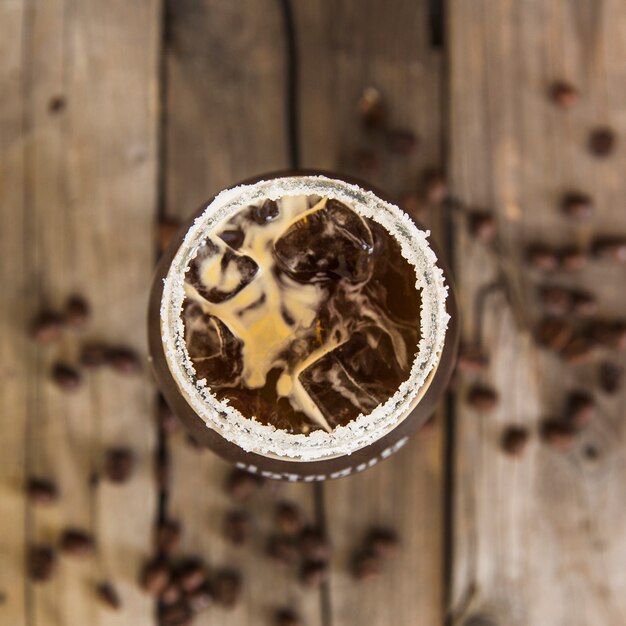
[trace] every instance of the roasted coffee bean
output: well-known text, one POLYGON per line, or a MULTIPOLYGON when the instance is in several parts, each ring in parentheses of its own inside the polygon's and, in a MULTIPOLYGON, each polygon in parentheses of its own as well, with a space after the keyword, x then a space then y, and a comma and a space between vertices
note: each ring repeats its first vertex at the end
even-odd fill
POLYGON ((555 104, 565 109, 572 107, 578 101, 579 95, 578 89, 568 82, 559 80, 561 81, 555 81, 551 86, 549 92, 550 97, 555 104))
POLYGON ((140 585, 142 589, 151 595, 160 596, 169 584, 171 579, 171 571, 166 561, 159 557, 157 557, 145 563, 140 576, 140 585))
POLYGON ((382 559, 388 559, 397 556, 400 546, 400 541, 397 533, 393 529, 381 526, 377 526, 370 529, 367 534, 365 542, 366 551, 382 559))
POLYGON ((313 526, 308 526, 303 528, 298 537, 297 544, 304 558, 314 561, 325 561, 329 559, 330 555, 330 546, 324 534, 320 528, 313 526))
POLYGON ((576 430, 572 425, 567 423, 562 420, 554 419, 546 419, 541 425, 540 433, 543 441, 548 445, 556 449, 563 450, 569 449, 574 445, 576 437, 576 430))
POLYGON ((225 538, 234 545, 238 546, 242 545, 248 541, 251 535, 252 527, 250 516, 247 512, 240 510, 232 510, 226 514, 223 526, 223 533, 225 538))
POLYGON ((276 561, 285 565, 290 565, 297 561, 299 557, 299 550, 292 538, 281 535, 274 535, 269 538, 266 550, 268 556, 276 561))
POLYGON ((65 392, 74 392, 79 389, 82 383, 82 377, 79 371, 74 367, 66 363, 61 362, 57 362, 52 367, 50 376, 53 383, 61 390, 65 392))
POLYGON ((537 243, 528 247, 526 254, 527 262, 533 267, 541 271, 546 271, 546 272, 555 270, 559 264, 559 257, 557 252, 552 248, 544 244, 537 243))
POLYGON ((598 303, 593 295, 583 290, 574 290, 571 292, 572 300, 572 312, 576 315, 582 317, 590 317, 596 314, 598 310, 598 303))
POLYGON ((300 570, 300 580, 303 586, 313 589, 319 588, 328 578, 328 567, 327 562, 310 560, 305 560, 302 564, 300 570))
POLYGON ((410 154, 414 151, 418 144, 418 138, 412 130, 398 128, 389 130, 387 134, 387 144, 391 152, 405 156, 410 154))
POLYGON ((536 331, 536 339, 539 344, 549 349, 556 351, 562 350, 572 339, 574 331, 572 324, 565 320, 550 318, 545 318, 539 324, 536 331))
POLYGON ((437 205, 442 203, 446 198, 448 194, 447 182, 444 174, 441 170, 434 168, 430 168, 423 171, 420 181, 420 188, 422 197, 429 203, 437 205))
POLYGON ((182 534, 180 522, 171 519, 167 519, 160 522, 157 526, 155 535, 157 552, 164 555, 170 556, 177 552, 179 548, 182 534))
POLYGON ((580 364, 588 362, 594 358, 598 344, 588 335, 584 333, 579 333, 574 335, 564 348, 560 352, 561 358, 566 362, 572 364, 580 364))
POLYGON ((360 120, 365 128, 379 128, 385 123, 387 115, 385 106, 380 91, 373 87, 369 87, 364 90, 358 104, 358 112, 360 120))
POLYGON ((182 600, 172 605, 162 605, 159 609, 159 622, 161 626, 186 626, 192 622, 193 615, 191 609, 186 601, 182 600))
POLYGON ((116 611, 121 609, 122 605, 121 599, 119 594, 115 587, 110 582, 102 581, 96 587, 96 595, 103 606, 116 611))
POLYGON ((599 127, 592 130, 590 133, 588 141, 588 147, 591 154, 596 157, 601 158, 609 156, 614 150, 616 142, 616 137, 614 131, 608 127, 599 127))
POLYGON ((490 212, 484 211, 474 211, 468 215, 468 225, 470 234, 477 240, 483 243, 489 243, 494 239, 497 233, 497 224, 494 217, 490 212))
POLYGON ((131 478, 134 471, 136 462, 135 455, 130 448, 120 447, 108 450, 105 457, 104 469, 104 473, 107 479, 111 482, 120 484, 126 482, 131 478))
POLYGON ((64 322, 63 318, 55 312, 49 311, 44 311, 38 315, 31 325, 31 336, 36 342, 42 345, 48 345, 59 339, 62 333, 64 322))
POLYGON ((188 557, 176 566, 176 580, 184 592, 190 592, 196 589, 205 583, 208 578, 208 571, 204 562, 198 558, 194 557, 188 557))
POLYGON ((498 395, 496 391, 490 387, 483 385, 473 385, 468 391, 466 398, 468 405, 478 411, 483 412, 489 412, 495 409, 498 403, 498 395))
POLYGON ((561 208, 565 215, 573 219, 582 220, 590 218, 593 214, 595 209, 592 198, 587 194, 580 192, 569 192, 562 197, 561 204, 561 208))
POLYGON ((235 500, 239 501, 246 500, 258 491, 263 482, 261 477, 239 469, 234 469, 228 476, 225 485, 226 492, 235 500))
POLYGON ((598 373, 600 388, 608 394, 613 394, 620 390, 623 382, 624 374, 624 368, 620 365, 609 361, 605 361, 600 364, 598 373))
POLYGON ((138 355, 136 351, 129 347, 117 346, 108 349, 106 357, 107 364, 115 371, 121 374, 128 375, 136 374, 141 371, 141 363, 138 355))
POLYGON ((174 238, 181 226, 181 222, 179 220, 172 218, 164 218, 160 220, 158 227, 158 248, 161 253, 165 252, 174 238))
POLYGON ((509 426, 502 432, 501 443, 501 448, 506 454, 514 457, 518 457, 522 455, 528 445, 529 439, 529 433, 526 428, 519 426, 509 426))
POLYGON ((241 575, 237 571, 230 569, 222 569, 216 573, 213 583, 213 590, 215 602, 223 607, 230 608, 234 607, 238 602, 241 592, 242 584, 241 575))
POLYGON ((481 348, 464 346, 460 349, 457 361, 457 369, 462 372, 473 373, 481 373, 485 372, 489 364, 489 357, 481 348))
POLYGON ((353 556, 351 567, 351 572, 354 578, 361 581, 367 581, 375 579, 379 577, 382 571, 381 559, 375 553, 368 551, 362 551, 353 556))
POLYGON ((103 343, 93 342, 86 344, 82 347, 79 360, 82 366, 89 369, 95 369, 104 365, 107 361, 107 348, 103 343))
POLYGON ((30 500, 34 503, 44 505, 48 505, 57 501, 59 496, 57 485, 50 480, 42 478, 33 478, 28 479, 26 486, 26 492, 30 500))
POLYGON ((294 537, 301 532, 303 525, 302 512, 298 506, 290 502, 283 501, 276 504, 275 515, 275 522, 278 529, 283 535, 294 537))
POLYGON ((87 556, 93 553, 94 549, 94 544, 93 537, 84 531, 77 529, 69 528, 62 533, 59 545, 61 551, 67 555, 81 557, 87 556))
POLYGON ((577 429, 584 427, 592 418, 595 412, 595 404, 592 395, 585 391, 576 391, 570 393, 567 399, 565 413, 566 422, 577 429))
POLYGON ((542 307, 548 314, 556 316, 566 315, 572 311, 573 303, 573 298, 572 293, 568 289, 556 286, 544 286, 539 289, 539 296, 542 307))
POLYGON ((56 558, 52 549, 47 546, 38 545, 29 547, 28 556, 27 569, 30 579, 35 582, 47 582, 53 575, 56 568, 56 558))
POLYGON ((179 585, 176 581, 170 581, 169 583, 163 590, 159 595, 159 601, 162 605, 167 606, 171 606, 178 603, 182 599, 183 595, 183 591, 179 585))
POLYGON ((562 249, 559 254, 560 266, 564 271, 575 271, 583 269, 588 264, 588 254, 579 248, 573 246, 569 246, 562 249))
POLYGON ((626 237, 616 236, 607 236, 594 239, 592 246, 592 254, 598 259, 615 263, 626 263, 626 237))
POLYGON ((83 329, 87 324, 89 320, 91 311, 88 303, 82 296, 74 295, 69 298, 66 304, 65 311, 65 320, 68 325, 69 326, 75 329, 83 329))
POLYGON ((281 608, 276 611, 274 617, 274 626, 302 626, 302 622, 296 612, 288 608, 281 608))
POLYGON ((171 434, 177 430, 179 426, 179 422, 173 410, 172 410, 163 396, 159 393, 158 400, 158 408, 157 406, 158 414, 159 424, 167 434, 171 434))
POLYGON ((214 602, 214 596, 212 587, 207 581, 200 586, 187 594, 187 602, 189 606, 194 613, 197 613, 209 607, 214 602))

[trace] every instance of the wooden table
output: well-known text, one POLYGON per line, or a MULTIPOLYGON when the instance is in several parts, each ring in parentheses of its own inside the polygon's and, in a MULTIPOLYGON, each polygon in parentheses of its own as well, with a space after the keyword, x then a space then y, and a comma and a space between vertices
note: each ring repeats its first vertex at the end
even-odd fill
MULTIPOLYGON (((299 58, 298 112, 301 165, 358 174, 398 197, 416 189, 425 167, 445 168, 454 200, 430 209, 427 221, 439 237, 442 221, 453 211, 453 247, 443 240, 454 261, 465 342, 481 342, 492 358, 478 380, 498 388, 501 400, 495 411, 482 414, 464 404, 465 389, 477 380, 465 377, 433 426, 383 464, 363 474, 320 486, 287 485, 281 493, 326 527, 335 547, 330 580, 319 592, 303 590, 293 575, 266 561, 262 546, 277 496, 265 492, 253 504, 260 531, 252 548, 234 548, 221 537, 222 518, 231 505, 221 486, 228 466, 210 453, 193 450, 179 431, 165 442, 173 470, 168 500, 160 504, 153 466, 157 447, 154 388, 148 373, 126 377, 107 370, 89 374, 76 394, 63 394, 47 380, 54 360, 74 360, 84 339, 130 344, 145 354, 145 301, 156 253, 155 226, 160 219, 186 216, 216 191, 250 175, 288 166, 286 41, 280 3, 275 0, 1 0, 0 5, 0 282, 3 292, 0 302, 0 624, 14 625, 155 624, 154 602, 137 587, 138 572, 153 545, 152 530, 159 513, 184 523, 183 550, 202 553, 212 566, 235 565, 245 575, 244 598, 232 612, 212 607, 195 620, 200 625, 270 624, 272 609, 285 603, 298 609, 308 626, 412 624, 622 626, 626 621, 626 475, 625 394, 598 394, 598 415, 566 452, 540 444, 536 426, 545 415, 558 412, 568 388, 595 388, 596 362, 568 366, 537 346, 502 288, 502 263, 467 235, 465 214, 450 207, 482 207, 496 214, 507 270, 533 312, 536 275, 521 267, 524 243, 538 238, 550 244, 587 243, 595 233, 625 233, 626 109, 626 4, 619 0, 450 0, 445 4, 424 0, 309 0, 293 3, 299 58), (395 526, 403 539, 401 553, 378 580, 366 585, 351 579, 348 562, 364 531, 373 523, 395 526), (28 338, 29 322, 42 307, 59 307, 70 293, 86 294, 93 307, 92 321, 82 335, 66 332, 60 343, 41 349, 28 338), (30 545, 54 543, 68 525, 95 533, 96 555, 83 559, 61 556, 54 579, 41 585, 26 580, 24 563, 30 545), (392 126, 414 130, 420 145, 408 156, 395 155, 361 130, 357 112, 359 96, 372 85, 384 95, 392 126), (124 486, 90 480, 101 468, 106 448, 126 444, 137 453, 137 472, 124 486), (559 195, 574 187, 595 197, 596 215, 583 225, 571 224, 557 210, 559 195), (23 486, 27 476, 52 476, 62 491, 58 504, 44 508, 25 501, 23 486), (615 154, 604 160, 590 156, 585 143, 591 127, 611 125, 620 136, 615 154), (504 455, 498 445, 504 426, 515 423, 532 429, 530 446, 519 460, 504 455), (576 107, 564 112, 549 101, 545 91, 555 78, 572 81, 582 92, 576 107), (102 578, 114 581, 124 601, 117 614, 98 604, 93 588, 102 578)), ((624 315, 625 267, 594 263, 574 280, 597 292, 603 314, 624 315)))

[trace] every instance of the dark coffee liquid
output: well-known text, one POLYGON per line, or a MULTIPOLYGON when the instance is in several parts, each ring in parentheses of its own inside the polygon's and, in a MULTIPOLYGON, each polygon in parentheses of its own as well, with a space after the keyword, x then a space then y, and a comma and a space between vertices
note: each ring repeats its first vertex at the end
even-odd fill
POLYGON ((415 268, 401 255, 400 246, 387 230, 371 219, 364 218, 338 200, 308 196, 291 196, 243 208, 209 235, 192 260, 185 277, 186 297, 183 306, 185 341, 199 381, 203 380, 219 400, 226 400, 245 416, 291 433, 307 433, 317 429, 331 430, 369 412, 392 396, 410 372, 420 337, 420 295, 415 286, 415 268))

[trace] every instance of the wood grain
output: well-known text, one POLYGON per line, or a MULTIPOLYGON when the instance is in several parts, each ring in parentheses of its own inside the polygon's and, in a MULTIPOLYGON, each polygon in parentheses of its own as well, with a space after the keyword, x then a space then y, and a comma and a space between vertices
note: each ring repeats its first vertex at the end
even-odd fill
MULTIPOLYGON (((176 1, 168 5, 169 22, 166 52, 167 121, 165 174, 166 178, 166 216, 186 217, 217 192, 247 177, 287 166, 283 34, 278 2, 268 0, 232 4, 211 0, 176 1)), ((297 609, 308 625, 320 624, 319 592, 302 590, 293 571, 283 569, 264 556, 265 545, 271 531, 274 505, 280 497, 298 503, 309 519, 313 521, 313 493, 310 485, 285 485, 279 495, 271 492, 278 486, 273 483, 243 507, 252 514, 256 529, 250 546, 234 547, 223 538, 223 522, 227 512, 237 507, 224 492, 223 484, 232 467, 209 451, 198 452, 186 444, 184 433, 176 433, 169 441, 172 469, 172 481, 167 515, 180 520, 184 527, 183 551, 203 555, 214 568, 230 566, 240 570, 244 578, 244 590, 240 604, 232 611, 216 607, 196 617, 195 624, 249 624, 270 623, 274 609, 285 605, 297 609)))
MULTIPOLYGON (((454 570, 452 614, 457 623, 469 623, 475 614, 492 615, 494 622, 517 625, 623 623, 625 614, 623 561, 626 548, 624 528, 624 394, 611 398, 597 391, 598 416, 579 436, 572 450, 561 453, 539 443, 536 433, 524 458, 515 461, 502 454, 497 446, 504 424, 521 423, 533 429, 542 417, 561 412, 566 392, 571 389, 596 390, 597 363, 569 366, 533 346, 528 328, 516 326, 508 301, 497 291, 488 297, 485 316, 476 320, 474 304, 478 295, 502 269, 482 246, 468 239, 460 219, 457 242, 458 276, 466 342, 478 341, 480 327, 493 361, 484 379, 499 389, 502 406, 486 416, 460 405, 457 426, 454 570)), ((592 157, 586 149, 590 128, 608 124, 624 137, 625 72, 624 4, 619 2, 501 2, 486 0, 470 3, 453 0, 449 6, 451 141, 452 149, 450 165, 455 192, 465 204, 495 210, 512 272, 523 288, 524 299, 533 319, 539 314, 533 291, 544 279, 520 266, 524 242, 537 240, 556 245, 587 245, 595 233, 626 233, 626 214, 623 209, 625 153, 620 147, 612 157, 602 160, 592 157), (569 223, 557 209, 561 194, 572 189, 588 192, 596 199, 597 214, 586 224, 569 223), (579 87, 581 99, 570 111, 559 110, 546 96, 551 82, 563 78, 579 87)), ((554 275, 551 282, 588 288, 597 294, 601 314, 624 315, 624 269, 595 263, 574 276, 554 275)), ((623 356, 603 354, 602 358, 624 362, 623 356)))
POLYGON ((3 23, 11 31, 8 41, 20 46, 20 56, 4 41, 7 74, 1 84, 11 92, 2 118, 8 132, 2 135, 3 200, 3 252, 8 258, 3 314, 9 340, 2 347, 9 368, 3 402, 12 401, 12 411, 3 410, 3 417, 15 425, 2 431, 3 462, 9 462, 10 496, 3 495, 2 541, 10 546, 5 565, 15 582, 8 583, 7 600, 0 608, 3 623, 54 624, 85 623, 152 624, 152 602, 139 591, 136 581, 139 564, 149 548, 155 503, 151 458, 154 442, 150 384, 147 375, 130 378, 107 372, 88 374, 84 385, 74 394, 63 393, 49 382, 51 365, 58 360, 76 364, 81 344, 88 338, 132 346, 144 353, 144 308, 153 260, 152 235, 156 165, 156 80, 158 39, 158 2, 147 0, 130 4, 54 1, 2 3, 3 23), (59 556, 55 578, 43 585, 23 581, 24 547, 33 544, 57 545, 61 532, 71 526, 95 534, 97 555, 82 560, 59 556), (91 303, 94 318, 83 334, 67 330, 58 344, 42 349, 26 342, 29 320, 42 308, 61 309, 69 294, 82 293, 91 303), (138 470, 128 485, 92 487, 89 476, 100 470, 104 449, 111 445, 128 445, 138 454, 138 470), (46 509, 23 502, 24 477, 33 475, 54 478, 62 494, 59 503, 46 509), (113 617, 95 601, 94 585, 106 577, 118 587, 124 602, 124 614, 113 617))
MULTIPOLYGON (((319 2, 296 3, 301 59, 300 98, 303 165, 330 169, 363 177, 397 199, 417 189, 422 169, 440 165, 442 52, 429 46, 427 2, 394 2, 392 7, 375 2, 357 2, 345 0, 333 3, 319 2), (389 127, 407 129, 417 134, 419 143, 414 153, 404 156, 390 153, 385 136, 368 135, 361 127, 357 111, 360 96, 368 86, 379 89, 388 108, 389 127), (377 172, 364 171, 358 167, 356 154, 362 150, 371 151, 381 163, 377 172)), ((327 528, 335 547, 330 585, 331 624, 357 624, 367 625, 395 623, 437 624, 442 620, 443 593, 442 500, 443 477, 442 428, 440 423, 426 435, 419 435, 392 458, 360 475, 324 484, 327 528), (368 584, 354 582, 350 573, 350 561, 371 524, 395 527, 404 541, 399 558, 388 564, 381 578, 368 584)))

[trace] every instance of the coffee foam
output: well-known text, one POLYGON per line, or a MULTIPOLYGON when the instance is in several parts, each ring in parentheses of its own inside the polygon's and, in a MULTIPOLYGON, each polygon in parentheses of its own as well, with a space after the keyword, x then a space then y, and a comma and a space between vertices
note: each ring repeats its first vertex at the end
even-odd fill
MULTIPOLYGON (((395 426, 407 413, 439 359, 449 317, 444 309, 447 291, 441 269, 436 266, 436 258, 426 239, 430 233, 419 230, 408 216, 397 207, 356 186, 321 176, 301 176, 275 179, 237 187, 221 192, 194 222, 175 256, 165 279, 161 309, 162 336, 167 362, 173 376, 190 405, 209 427, 245 450, 261 454, 308 461, 350 453, 380 438, 395 426), (194 296, 192 287, 185 285, 184 278, 190 263, 206 240, 208 235, 246 206, 259 203, 267 198, 281 201, 283 217, 260 228, 283 230, 287 219, 301 219, 306 195, 338 199, 359 214, 377 221, 399 242, 402 254, 416 270, 416 287, 422 295, 421 338, 409 377, 391 398, 366 415, 361 415, 348 424, 331 430, 323 416, 295 376, 279 380, 279 389, 305 408, 305 412, 324 429, 306 434, 291 434, 245 417, 225 401, 218 401, 204 380, 198 380, 184 340, 184 326, 181 315, 184 296, 194 296)), ((253 340, 259 333, 272 332, 278 347, 289 329, 285 327, 278 309, 280 294, 273 292, 274 287, 262 274, 233 298, 239 308, 252 303, 263 293, 269 298, 271 315, 258 317, 257 324, 243 325, 233 314, 234 306, 213 305, 221 309, 212 311, 229 326, 238 324, 235 334, 248 333, 248 345, 252 351, 264 344, 253 340)), ((298 284, 291 303, 298 316, 313 318, 321 296, 319 284, 298 284)), ((262 365, 244 371, 244 376, 253 386, 260 383, 253 378, 271 367, 272 355, 260 349, 249 355, 247 362, 262 365)), ((272 253, 262 243, 263 238, 246 234, 246 244, 259 266, 273 262, 265 256, 272 253)), ((308 358, 306 365, 299 367, 297 374, 307 365, 319 357, 320 353, 308 358)), ((335 345, 319 347, 328 351, 335 345)), ((236 280, 228 275, 223 280, 236 280)))

